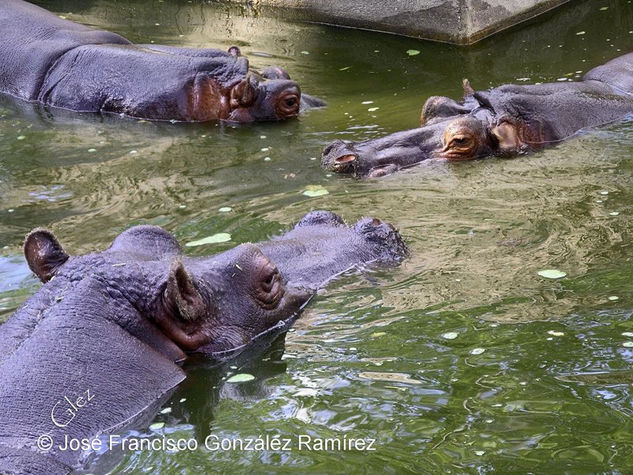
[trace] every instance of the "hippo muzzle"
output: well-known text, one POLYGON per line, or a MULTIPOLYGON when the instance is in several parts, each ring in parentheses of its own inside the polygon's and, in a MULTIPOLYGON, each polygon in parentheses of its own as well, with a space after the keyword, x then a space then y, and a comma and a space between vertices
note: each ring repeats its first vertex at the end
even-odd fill
POLYGON ((444 128, 440 123, 414 129, 395 133, 388 136, 361 142, 346 142, 337 140, 329 144, 324 150, 322 156, 322 166, 328 170, 338 173, 347 174, 357 177, 376 177, 389 174, 399 169, 409 167, 421 161, 436 157, 442 148, 442 136, 444 128))

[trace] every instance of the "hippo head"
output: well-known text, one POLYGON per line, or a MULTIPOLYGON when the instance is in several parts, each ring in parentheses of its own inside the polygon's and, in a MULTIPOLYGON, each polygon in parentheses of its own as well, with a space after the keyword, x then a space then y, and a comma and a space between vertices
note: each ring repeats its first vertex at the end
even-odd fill
POLYGON ((251 73, 244 79, 232 87, 230 91, 229 109, 226 120, 241 123, 257 121, 272 121, 283 120, 296 117, 300 113, 301 92, 298 84, 288 78, 274 78, 270 79, 251 73))
MULTIPOLYGON (((273 262, 254 244, 243 244, 230 251, 206 258, 185 258, 178 243, 166 230, 153 226, 135 226, 118 236, 109 249, 103 252, 73 257, 68 256, 53 234, 48 230, 36 229, 27 236, 24 247, 26 259, 30 268, 60 299, 84 279, 91 279, 102 289, 114 311, 103 313, 117 316, 117 323, 131 334, 173 359, 183 359, 185 352, 198 352, 208 354, 229 350, 247 343, 254 337, 296 314, 311 297, 312 292, 289 284, 273 262)), ((54 306, 57 301, 52 301, 47 306, 54 306)))
POLYGON ((161 328, 178 346, 186 351, 212 354, 244 345, 254 337, 296 314, 313 294, 308 290, 297 287, 289 283, 276 266, 258 247, 252 244, 244 244, 218 256, 204 259, 175 260, 171 264, 167 280, 159 300, 155 304, 155 312, 153 317, 161 328))
POLYGON ((464 86, 465 96, 461 103, 446 97, 435 96, 428 99, 422 108, 420 128, 393 133, 387 136, 360 142, 334 141, 325 148, 322 157, 322 164, 328 170, 360 177, 375 177, 389 174, 399 169, 409 167, 428 159, 440 159, 453 161, 466 160, 495 155, 507 156, 524 152, 527 148, 543 141, 540 123, 504 113, 497 113, 483 93, 474 93, 465 79, 464 86))

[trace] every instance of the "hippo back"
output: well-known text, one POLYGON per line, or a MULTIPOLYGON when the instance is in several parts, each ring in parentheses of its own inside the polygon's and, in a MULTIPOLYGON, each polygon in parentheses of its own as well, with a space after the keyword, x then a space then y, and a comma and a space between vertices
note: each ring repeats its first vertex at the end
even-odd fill
POLYGON ((28 100, 35 100, 49 70, 63 54, 79 46, 89 44, 131 44, 128 40, 116 34, 91 28, 62 19, 37 6, 18 0, 1 0, 0 5, 0 47, 3 53, 0 63, 0 91, 28 100))
POLYGON ((583 76, 582 80, 596 80, 607 84, 611 86, 621 93, 633 94, 633 53, 629 53, 621 56, 610 61, 589 71, 583 76))

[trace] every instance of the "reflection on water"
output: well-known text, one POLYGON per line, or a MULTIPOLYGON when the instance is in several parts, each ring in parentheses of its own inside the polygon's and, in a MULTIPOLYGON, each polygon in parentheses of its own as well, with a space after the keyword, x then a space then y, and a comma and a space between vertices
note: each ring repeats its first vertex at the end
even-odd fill
POLYGON ((395 271, 350 275, 334 283, 314 301, 281 346, 237 367, 209 368, 191 363, 190 378, 165 405, 173 410, 156 416, 171 434, 189 437, 256 437, 261 435, 377 438, 378 451, 370 453, 204 451, 180 453, 141 452, 99 459, 102 468, 184 470, 269 470, 280 465, 319 471, 361 471, 369 467, 394 471, 543 471, 626 470, 633 451, 630 366, 633 361, 631 266, 633 120, 586 132, 560 146, 514 160, 494 159, 451 165, 430 162, 383 179, 363 181, 325 174, 318 165, 322 147, 336 138, 360 140, 415 126, 425 97, 438 94, 459 97, 463 76, 479 89, 506 83, 567 80, 633 47, 633 7, 625 0, 578 1, 539 20, 465 48, 342 29, 284 22, 247 7, 217 3, 174 1, 54 0, 41 3, 62 16, 122 33, 134 41, 224 48, 237 43, 256 69, 275 62, 289 71, 306 92, 326 98, 328 106, 288 123, 237 127, 217 124, 175 125, 58 113, 4 99, 0 100, 0 314, 5 319, 38 287, 20 256, 23 236, 37 225, 51 228, 71 254, 104 249, 121 230, 139 223, 160 224, 184 241, 221 232, 231 233, 233 242, 195 248, 193 253, 206 254, 277 235, 311 209, 328 208, 352 222, 368 213, 398 225, 413 256, 395 271), (552 268, 563 270, 569 277, 556 281, 542 279, 536 272, 552 268), (324 186, 330 194, 310 199, 302 193, 311 184, 324 186), (253 373, 255 382, 226 383, 228 374, 253 373), (407 49, 420 49, 421 55, 407 56, 407 49))

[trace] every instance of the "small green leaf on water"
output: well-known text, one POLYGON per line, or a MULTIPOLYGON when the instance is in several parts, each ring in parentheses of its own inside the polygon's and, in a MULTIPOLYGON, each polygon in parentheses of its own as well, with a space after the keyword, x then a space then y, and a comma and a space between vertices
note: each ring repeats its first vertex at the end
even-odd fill
POLYGON ((621 335, 628 337, 633 337, 633 332, 625 332, 621 333, 621 335))
POLYGON ((615 301, 619 300, 619 297, 614 295, 610 296, 608 298, 609 301, 615 301))
POLYGON ((559 279, 567 276, 565 275, 568 275, 564 272, 556 269, 546 269, 538 272, 538 275, 544 278, 553 279, 559 279))
POLYGON ((420 50, 410 49, 405 52, 410 56, 420 55, 420 50))
POLYGON ((602 11, 604 11, 608 10, 608 7, 604 6, 606 7, 602 7, 598 10, 602 11))
POLYGON ((478 450, 474 452, 475 454, 475 455, 479 456, 483 456, 485 453, 485 451, 479 450, 478 450))
POLYGON ((351 66, 345 66, 347 67, 340 68, 339 71, 345 71, 351 68, 351 66))
POLYGON ((453 340, 457 338, 458 337, 458 333, 456 332, 448 332, 443 334, 442 333, 442 338, 449 340, 453 340))
POLYGON ((186 400, 186 398, 181 398, 179 401, 180 403, 184 403, 186 400))
POLYGON ((610 193, 606 190, 603 190, 598 193, 601 195, 607 195, 610 193))
POLYGON ((252 375, 247 373, 240 373, 235 375, 234 375, 227 379, 228 384, 229 383, 238 383, 251 381, 255 379, 256 378, 252 375))
POLYGON ((92 148, 88 149, 89 154, 90 153, 92 153, 96 152, 96 149, 95 148, 92 148))
POLYGON ((308 55, 310 54, 309 51, 304 51, 306 50, 302 51, 301 50, 301 54, 308 55))
POLYGON ((379 110, 379 107, 372 107, 367 109, 369 113, 370 112, 373 112, 379 110))
POLYGON ((159 414, 168 414, 172 412, 172 408, 171 407, 167 407, 165 408, 159 412, 161 413, 159 414))
POLYGON ((24 140, 26 137, 23 135, 19 135, 17 138, 17 140, 24 140))
POLYGON ((156 430, 162 429, 165 425, 165 423, 163 422, 160 422, 152 424, 149 427, 149 429, 153 431, 156 430))
POLYGON ((557 331, 553 330, 549 330, 547 333, 553 336, 558 336, 556 337, 564 336, 564 332, 557 331))
POLYGON ((587 32, 583 31, 579 31, 575 34, 578 35, 583 35, 587 32))
POLYGON ((384 332, 375 332, 370 335, 370 336, 374 338, 380 337, 385 335, 388 333, 384 332))
POLYGON ((232 211, 232 208, 230 207, 222 207, 217 211, 224 213, 226 213, 232 211))
POLYGON ((485 351, 485 349, 483 348, 475 348, 470 351, 470 354, 475 355, 479 355, 484 353, 485 351))
POLYGON ((329 194, 328 190, 323 187, 320 185, 310 185, 306 187, 306 190, 304 190, 303 195, 310 197, 317 197, 329 194))
POLYGON ((625 341, 627 342, 623 342, 622 345, 623 347, 632 348, 633 348, 633 341, 625 341))
POLYGON ((193 247, 202 245, 226 242, 231 240, 231 235, 228 233, 218 233, 213 235, 199 240, 193 241, 186 243, 186 247, 193 247))
POLYGON ((620 213, 616 211, 615 211, 608 213, 612 216, 618 216, 620 213))

